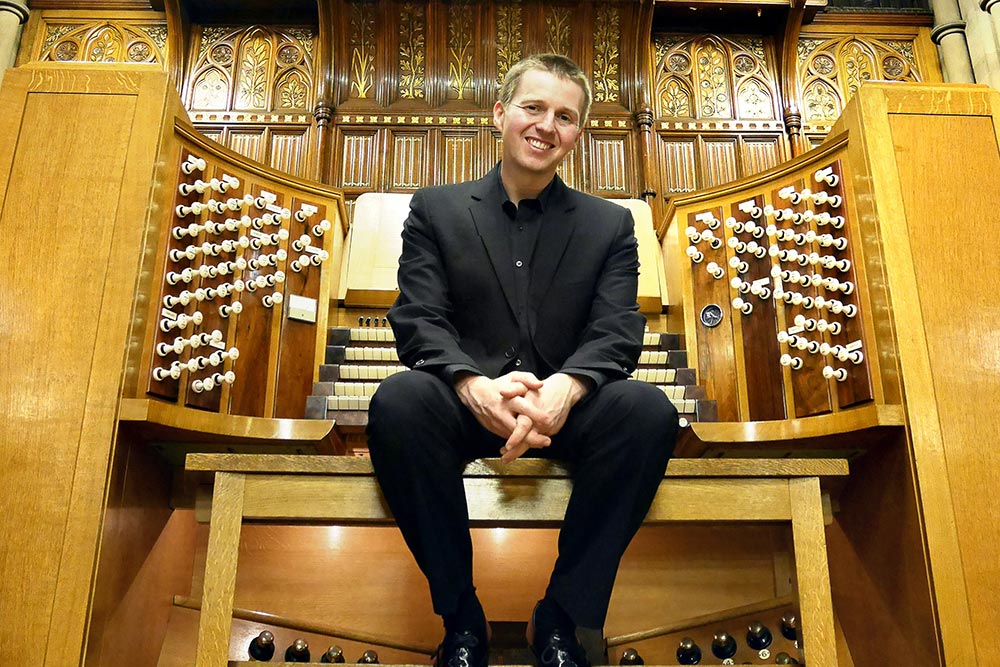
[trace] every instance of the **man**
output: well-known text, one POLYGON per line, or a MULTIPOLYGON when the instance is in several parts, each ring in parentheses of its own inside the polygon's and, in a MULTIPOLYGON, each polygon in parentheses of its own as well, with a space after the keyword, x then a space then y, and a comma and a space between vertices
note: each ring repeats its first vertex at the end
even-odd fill
POLYGON ((572 469, 574 485, 559 538, 559 554, 544 598, 534 607, 528 639, 541 667, 588 667, 587 658, 575 635, 577 628, 602 628, 620 558, 648 510, 674 446, 678 414, 660 390, 646 383, 627 381, 641 350, 645 321, 637 307, 638 256, 631 215, 626 209, 568 188, 556 175, 557 165, 577 144, 592 100, 586 75, 569 58, 548 54, 525 59, 511 67, 494 108, 494 123, 502 136, 502 162, 483 179, 465 184, 424 189, 415 193, 404 229, 398 276, 400 295, 388 314, 401 360, 413 370, 383 380, 370 405, 368 433, 371 458, 385 496, 408 545, 429 582, 435 612, 443 617, 446 636, 436 655, 438 667, 481 667, 487 663, 488 625, 473 584, 471 543, 461 470, 469 459, 498 455, 508 462, 528 452, 566 461, 572 469))

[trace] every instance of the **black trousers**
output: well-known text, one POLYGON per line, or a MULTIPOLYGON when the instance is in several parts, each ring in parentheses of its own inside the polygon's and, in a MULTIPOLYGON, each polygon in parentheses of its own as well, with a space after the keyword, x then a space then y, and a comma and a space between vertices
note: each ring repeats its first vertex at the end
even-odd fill
MULTIPOLYGON (((529 450, 528 455, 564 460, 572 471, 573 488, 559 536, 558 555, 546 593, 563 607, 577 625, 589 628, 603 627, 620 559, 648 510, 674 447, 679 418, 675 409, 660 389, 640 381, 608 382, 575 405, 566 423, 547 448, 529 450)), ((465 463, 475 458, 497 457, 504 440, 484 429, 458 399, 454 389, 429 372, 411 371, 394 375, 382 381, 369 407, 368 441, 373 465, 384 495, 407 544, 429 582, 434 611, 441 616, 456 612, 460 595, 472 587, 472 548, 467 507, 461 474, 465 463)))

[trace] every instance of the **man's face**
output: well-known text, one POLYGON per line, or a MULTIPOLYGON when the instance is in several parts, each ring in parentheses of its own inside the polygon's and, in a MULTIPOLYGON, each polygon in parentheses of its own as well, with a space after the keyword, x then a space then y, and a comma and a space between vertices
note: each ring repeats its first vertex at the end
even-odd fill
POLYGON ((553 175, 559 163, 574 147, 581 133, 579 124, 584 92, 576 83, 543 70, 529 70, 523 74, 510 104, 505 108, 498 102, 494 108, 494 125, 502 133, 504 167, 537 176, 553 175))

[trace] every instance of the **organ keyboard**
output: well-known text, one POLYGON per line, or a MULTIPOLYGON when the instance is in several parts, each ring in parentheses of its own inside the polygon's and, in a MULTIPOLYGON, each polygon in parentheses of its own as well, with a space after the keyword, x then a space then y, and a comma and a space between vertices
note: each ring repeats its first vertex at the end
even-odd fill
MULTIPOLYGON (((399 363, 392 329, 384 324, 380 326, 367 326, 348 328, 331 328, 328 333, 325 364, 319 368, 320 381, 314 384, 312 394, 307 400, 307 416, 316 419, 333 419, 342 439, 349 444, 352 451, 365 451, 362 433, 367 421, 367 409, 380 381, 395 373, 409 371, 399 363)), ((669 398, 680 414, 682 427, 696 421, 711 421, 716 419, 715 403, 707 398, 704 387, 698 385, 694 371, 687 367, 687 353, 680 349, 679 336, 656 332, 645 332, 638 368, 632 373, 631 380, 651 383, 659 387, 669 398)), ((375 317, 376 322, 385 322, 384 318, 375 317)), ((361 318, 370 322, 372 317, 361 318)))

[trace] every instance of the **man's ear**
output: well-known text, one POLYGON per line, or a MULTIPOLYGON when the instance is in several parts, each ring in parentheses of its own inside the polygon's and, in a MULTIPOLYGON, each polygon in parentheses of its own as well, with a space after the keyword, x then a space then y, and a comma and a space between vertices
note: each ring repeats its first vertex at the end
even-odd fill
POLYGON ((493 119, 495 128, 502 133, 505 113, 505 110, 501 102, 497 101, 494 106, 493 111, 493 119))

